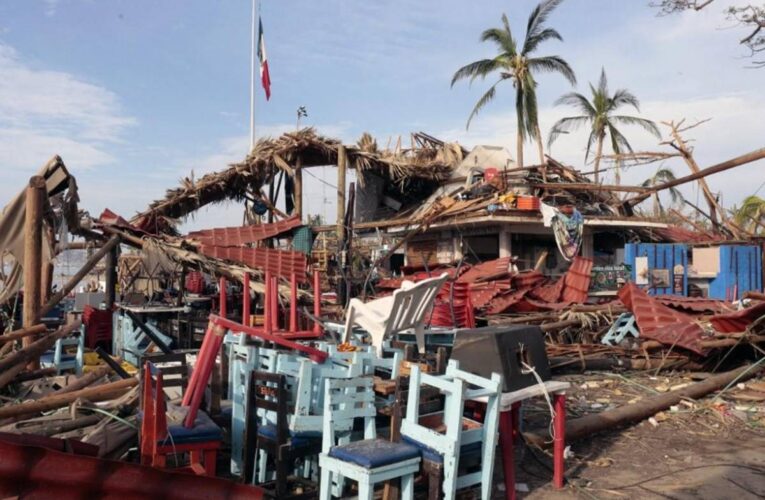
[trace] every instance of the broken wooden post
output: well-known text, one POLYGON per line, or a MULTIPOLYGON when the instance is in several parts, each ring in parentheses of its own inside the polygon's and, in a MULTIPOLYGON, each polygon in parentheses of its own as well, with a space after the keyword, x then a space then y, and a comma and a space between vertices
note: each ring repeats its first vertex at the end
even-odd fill
POLYGON ((21 416, 50 410, 65 406, 81 398, 93 401, 99 401, 116 397, 138 384, 138 379, 134 377, 84 389, 63 394, 56 394, 44 397, 35 401, 29 401, 19 404, 0 407, 0 419, 21 416))
POLYGON ((19 329, 0 336, 0 343, 5 343, 10 342, 27 337, 32 336, 43 333, 47 330, 44 324, 38 324, 33 326, 26 328, 19 329))
POLYGON ((53 296, 43 308, 40 314, 44 315, 51 311, 66 295, 68 295, 77 285, 92 269, 110 250, 120 243, 120 236, 115 235, 106 242, 83 266, 61 289, 53 296))
POLYGON ((108 310, 112 310, 115 303, 116 296, 117 276, 117 268, 119 249, 119 245, 117 244, 112 247, 106 255, 105 264, 105 280, 106 306, 108 310))
MULTIPOLYGON (((24 263, 23 267, 24 275, 23 327, 30 327, 40 323, 41 313, 40 307, 41 299, 42 245, 42 237, 43 207, 45 198, 47 194, 45 180, 42 176, 34 176, 30 179, 26 194, 25 226, 24 247, 24 263)), ((39 368, 39 359, 31 361, 29 369, 34 370, 39 368)), ((35 340, 31 337, 24 337, 23 346, 29 346, 35 340)))
POLYGON ((300 156, 298 156, 295 161, 294 174, 294 212, 302 221, 303 213, 303 193, 302 170, 302 162, 300 156))
POLYGON ((72 324, 63 326, 58 330, 30 344, 18 351, 0 360, 0 389, 10 382, 22 371, 25 366, 38 366, 33 371, 39 368, 39 358, 42 354, 53 346, 58 339, 68 335, 80 326, 80 321, 72 324))
MULTIPOLYGON (((42 266, 41 273, 41 285, 40 308, 50 299, 54 273, 54 266, 52 258, 51 260, 42 266)), ((46 232, 48 241, 52 248, 55 246, 56 238, 54 229, 51 227, 47 227, 46 232)))
POLYGON ((337 165, 338 169, 337 178, 337 216, 336 220, 337 226, 337 237, 338 241, 343 241, 345 238, 345 211, 346 197, 345 193, 346 189, 347 154, 344 146, 339 144, 337 154, 337 165))
MULTIPOLYGON (((587 436, 623 425, 644 420, 676 404, 685 399, 697 399, 705 396, 726 386, 734 381, 743 381, 758 375, 763 370, 752 365, 748 365, 738 369, 718 374, 684 388, 650 397, 633 404, 629 404, 610 410, 573 419, 567 420, 565 434, 567 441, 572 442, 587 436)), ((547 445, 547 436, 531 433, 523 433, 529 443, 542 447, 547 445)))

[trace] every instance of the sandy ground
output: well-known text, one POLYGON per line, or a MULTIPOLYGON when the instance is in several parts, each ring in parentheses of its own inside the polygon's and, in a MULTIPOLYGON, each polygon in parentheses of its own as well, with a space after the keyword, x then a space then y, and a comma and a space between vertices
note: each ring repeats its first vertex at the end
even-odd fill
MULTIPOLYGON (((567 486, 562 490, 554 490, 550 485, 552 458, 544 452, 521 445, 516 445, 516 474, 518 483, 523 483, 530 491, 518 493, 518 498, 537 499, 561 499, 578 498, 601 499, 748 499, 765 498, 765 383, 761 378, 733 388, 715 402, 711 396, 700 401, 687 403, 656 415, 652 421, 605 433, 571 444, 574 457, 567 460, 567 486)), ((596 412, 693 381, 688 376, 650 377, 646 374, 619 376, 604 374, 567 377, 573 384, 567 413, 569 419, 590 412, 596 412)), ((525 425, 544 422, 547 417, 544 402, 534 402, 525 406, 525 425)), ((497 464, 496 483, 502 483, 501 462, 498 458, 497 464)), ((504 499, 504 492, 499 486, 494 497, 504 499)))

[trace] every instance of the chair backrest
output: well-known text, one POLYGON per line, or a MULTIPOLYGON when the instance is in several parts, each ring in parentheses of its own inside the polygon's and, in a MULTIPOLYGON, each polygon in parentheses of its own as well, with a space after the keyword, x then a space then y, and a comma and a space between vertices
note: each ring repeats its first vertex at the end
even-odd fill
POLYGON ((186 354, 182 352, 178 353, 165 354, 160 352, 155 353, 144 353, 141 357, 142 362, 149 362, 153 365, 161 370, 163 378, 163 389, 180 387, 181 396, 186 390, 189 378, 186 354))
POLYGON ((389 319, 386 325, 385 333, 386 337, 390 334, 420 327, 425 322, 425 316, 430 309, 441 287, 448 278, 448 273, 442 273, 440 277, 429 278, 410 286, 405 286, 393 292, 393 303, 389 319))
POLYGON ((376 438, 375 418, 376 414, 375 401, 372 379, 368 377, 356 377, 352 379, 326 379, 325 387, 322 452, 327 453, 337 442, 339 433, 351 440, 354 421, 358 418, 364 419, 364 439, 371 439, 376 438))
POLYGON ((288 410, 288 394, 286 376, 279 374, 255 370, 251 374, 249 393, 249 403, 247 409, 247 424, 245 434, 246 450, 248 450, 244 461, 245 481, 251 481, 249 475, 254 468, 255 451, 257 447, 258 427, 262 424, 260 412, 264 413, 263 421, 272 422, 275 427, 275 441, 280 446, 286 444, 290 436, 287 419, 288 410))
POLYGON ((165 399, 163 389, 163 376, 162 371, 151 363, 147 361, 144 365, 142 382, 142 409, 143 415, 141 423, 141 445, 142 455, 152 454, 151 450, 155 447, 157 442, 167 437, 167 420, 165 399))

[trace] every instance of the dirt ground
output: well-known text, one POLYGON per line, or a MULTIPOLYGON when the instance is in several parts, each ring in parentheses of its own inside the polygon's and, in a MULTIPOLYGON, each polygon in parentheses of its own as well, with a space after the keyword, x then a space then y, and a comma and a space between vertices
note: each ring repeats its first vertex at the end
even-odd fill
MULTIPOLYGON (((516 480, 529 491, 518 491, 518 498, 535 499, 564 499, 577 498, 600 499, 748 499, 765 498, 765 380, 753 379, 733 387, 716 400, 713 395, 695 402, 685 402, 636 425, 608 432, 570 444, 573 456, 566 460, 567 486, 562 490, 554 490, 551 485, 552 457, 545 452, 516 444, 516 480)), ((566 418, 601 411, 695 382, 688 374, 650 376, 646 374, 600 374, 560 377, 572 382, 566 418)), ((549 420, 549 412, 543 399, 524 405, 524 424, 528 430, 549 420)), ((501 460, 497 459, 495 483, 502 483, 501 460)), ((504 499, 504 489, 499 486, 494 497, 504 499)))

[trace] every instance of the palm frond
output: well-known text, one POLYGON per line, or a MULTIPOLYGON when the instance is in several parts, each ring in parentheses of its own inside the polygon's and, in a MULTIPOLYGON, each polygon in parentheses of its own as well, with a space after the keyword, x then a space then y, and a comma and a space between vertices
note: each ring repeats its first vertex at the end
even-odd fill
MULTIPOLYGON (((604 67, 602 67, 597 89, 598 91, 604 95, 608 95, 608 82, 604 67)), ((596 92, 593 90, 593 94, 596 92)))
POLYGON ((451 84, 452 88, 456 82, 461 79, 470 78, 471 83, 477 78, 481 77, 483 79, 488 75, 501 67, 500 60, 496 58, 492 59, 484 59, 473 62, 466 65, 456 71, 452 79, 451 84))
POLYGON ((592 117, 586 116, 576 116, 572 117, 568 117, 560 119, 553 125, 548 138, 547 147, 550 148, 554 141, 562 134, 571 132, 576 130, 590 121, 592 117))
POLYGON ((467 130, 473 118, 477 115, 479 111, 495 97, 496 91, 496 86, 504 79, 500 79, 491 86, 487 91, 479 100, 474 107, 467 121, 466 128, 467 130))
POLYGON ((517 53, 516 43, 512 35, 507 17, 504 13, 502 16, 503 26, 502 28, 491 28, 482 32, 480 39, 482 42, 491 41, 497 44, 502 52, 509 54, 513 56, 517 53))
POLYGON ((636 96, 626 89, 617 89, 611 99, 612 103, 612 110, 614 110, 621 106, 627 105, 635 108, 639 112, 640 110, 639 105, 640 107, 639 101, 636 96))
POLYGON ((544 28, 544 24, 551 13, 563 0, 544 0, 537 5, 531 13, 528 19, 523 53, 529 53, 526 49, 529 43, 529 41, 536 37, 544 28))
POLYGON ((571 92, 562 95, 555 101, 554 105, 568 105, 577 108, 582 113, 590 117, 594 117, 597 114, 595 109, 587 98, 581 94, 575 92, 571 92))
POLYGON ((593 129, 590 134, 588 138, 588 141, 585 154, 585 163, 586 163, 590 153, 592 147, 598 139, 598 135, 596 131, 593 129))
POLYGON ((550 28, 545 28, 532 38, 526 40, 523 49, 523 54, 525 55, 533 53, 537 49, 539 45, 547 40, 554 39, 561 41, 564 40, 557 30, 550 28))
POLYGON ((608 118, 613 124, 622 124, 639 126, 656 137, 661 139, 661 134, 656 124, 652 121, 643 118, 619 115, 608 118))
POLYGON ((608 132, 611 137, 612 147, 615 154, 619 154, 624 151, 633 152, 633 150, 626 138, 613 124, 609 122, 607 126, 608 132))
POLYGON ((565 60, 558 56, 545 56, 547 57, 533 58, 528 60, 528 66, 530 70, 544 72, 556 72, 562 74, 572 85, 576 85, 576 77, 574 71, 565 60))

